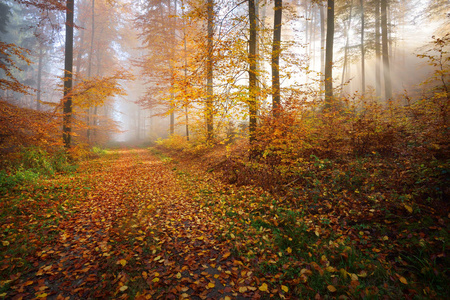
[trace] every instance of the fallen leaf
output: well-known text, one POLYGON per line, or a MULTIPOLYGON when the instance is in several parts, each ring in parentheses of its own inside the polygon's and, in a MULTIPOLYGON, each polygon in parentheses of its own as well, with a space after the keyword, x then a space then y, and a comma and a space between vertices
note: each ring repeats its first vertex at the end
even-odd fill
POLYGON ((122 264, 120 265, 125 266, 127 262, 125 259, 123 259, 119 260, 116 264, 122 264))
POLYGON ((268 291, 268 285, 265 283, 263 283, 259 288, 259 290, 264 292, 268 291))
POLYGON ((123 292, 128 289, 128 286, 124 285, 122 286, 121 286, 119 290, 122 292, 123 292))
POLYGON ((281 289, 285 292, 287 293, 289 290, 290 289, 286 286, 285 285, 281 285, 281 289))
POLYGON ((332 285, 328 285, 327 288, 329 291, 333 293, 336 292, 336 288, 332 285))

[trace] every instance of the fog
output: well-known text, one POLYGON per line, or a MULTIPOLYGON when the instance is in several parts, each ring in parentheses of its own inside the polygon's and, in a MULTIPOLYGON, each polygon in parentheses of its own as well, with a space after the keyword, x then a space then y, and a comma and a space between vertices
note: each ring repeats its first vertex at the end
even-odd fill
MULTIPOLYGON (((187 135, 188 129, 192 137, 200 137, 205 130, 206 68, 206 9, 203 1, 185 1, 75 0, 74 67, 74 87, 80 89, 75 102, 78 121, 86 123, 76 129, 79 143, 97 144, 109 141, 139 143, 149 143, 172 134, 187 135)), ((0 92, 2 99, 23 107, 51 111, 57 109, 62 97, 62 84, 65 37, 64 25, 65 11, 46 5, 40 6, 38 0, 27 6, 11 0, 1 3, 0 25, 1 43, 11 43, 28 50, 29 67, 22 59, 15 57, 18 68, 13 68, 12 74, 18 82, 31 88, 28 95, 3 86, 0 92)), ((388 23, 390 72, 394 97, 401 99, 402 95, 418 95, 423 87, 418 85, 429 77, 433 69, 418 55, 427 51, 433 36, 442 37, 449 29, 449 1, 412 1, 388 1, 388 23)), ((248 34, 247 5, 233 1, 214 1, 213 65, 214 81, 214 126, 223 130, 230 124, 246 124, 247 118, 243 96, 247 83, 247 44, 248 34)), ((281 77, 282 96, 286 98, 290 89, 297 89, 301 93, 313 90, 321 97, 323 60, 320 8, 324 10, 326 19, 326 7, 306 0, 284 1, 282 30, 281 77)), ((361 8, 358 1, 336 1, 333 75, 335 94, 344 97, 362 93, 361 47, 361 8), (343 72, 345 47, 348 53, 346 71, 343 72), (349 42, 346 48, 347 35, 349 42)), ((260 106, 270 106, 270 62, 273 21, 273 7, 269 1, 259 0, 257 12, 259 20, 258 43, 259 84, 261 89, 260 106)), ((374 98, 376 93, 376 74, 374 6, 377 1, 365 1, 364 13, 365 79, 366 96, 374 98)), ((9 79, 3 68, 0 77, 9 79)))

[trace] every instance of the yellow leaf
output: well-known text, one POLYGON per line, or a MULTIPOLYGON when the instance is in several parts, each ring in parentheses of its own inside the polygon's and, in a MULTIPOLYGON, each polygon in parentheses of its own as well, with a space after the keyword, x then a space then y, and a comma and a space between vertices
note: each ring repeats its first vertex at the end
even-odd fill
POLYGON ((356 274, 352 273, 350 273, 351 279, 353 281, 358 281, 358 276, 356 274))
POLYGON ((244 293, 247 292, 248 288, 247 290, 247 287, 239 287, 239 291, 240 293, 244 293))
POLYGON ((176 278, 179 279, 183 276, 181 274, 179 271, 176 275, 176 278))
POLYGON ((153 261, 159 261, 161 258, 161 256, 157 256, 153 261))
POLYGON ((330 266, 326 267, 326 270, 329 272, 336 272, 337 271, 334 267, 330 266))
POLYGON ((327 288, 329 291, 334 293, 335 291, 336 293, 336 288, 332 285, 328 285, 327 288))
POLYGON ((159 278, 157 277, 156 277, 151 281, 156 283, 157 282, 159 282, 159 278))
POLYGON ((211 289, 215 287, 215 284, 213 282, 209 282, 207 286, 208 289, 211 289))
POLYGON ((230 300, 232 299, 228 296, 225 296, 224 300, 230 300))
POLYGON ((122 286, 121 286, 119 290, 122 292, 123 292, 128 289, 128 286, 124 285, 122 286))
POLYGON ((401 276, 399 279, 401 283, 406 284, 408 284, 407 280, 403 277, 401 276))
POLYGON ((235 237, 236 236, 232 233, 231 232, 230 236, 233 240, 235 237))
POLYGON ((125 266, 127 262, 125 259, 123 259, 119 260, 116 264, 122 264, 120 265, 125 266))
POLYGON ((405 209, 410 213, 414 212, 413 211, 412 207, 406 204, 404 204, 405 209))
POLYGON ((2 241, 3 246, 7 246, 11 243, 9 241, 2 241))
POLYGON ((358 275, 358 276, 363 278, 366 277, 367 277, 367 272, 363 270, 364 271, 361 271, 358 275))
POLYGON ((47 297, 47 293, 45 293, 38 295, 37 298, 43 298, 47 297))
POLYGON ((289 290, 290 289, 286 286, 285 285, 281 285, 281 289, 285 292, 287 293, 289 290))
POLYGON ((289 254, 292 253, 292 250, 289 246, 286 250, 289 254))
POLYGON ((259 290, 264 292, 268 291, 268 287, 266 283, 263 283, 259 288, 259 290))

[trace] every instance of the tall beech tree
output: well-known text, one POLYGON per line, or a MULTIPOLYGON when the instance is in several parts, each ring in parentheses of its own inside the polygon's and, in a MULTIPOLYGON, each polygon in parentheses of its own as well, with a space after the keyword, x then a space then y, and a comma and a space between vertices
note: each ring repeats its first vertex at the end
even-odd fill
POLYGON ((66 31, 65 36, 66 36, 65 47, 65 56, 64 79, 63 115, 63 137, 64 145, 66 149, 70 149, 71 145, 72 117, 72 83, 73 61, 73 49, 74 9, 74 0, 67 0, 66 5, 66 21, 65 26, 66 31))
POLYGON ((360 42, 361 54, 361 90, 364 95, 365 93, 366 84, 365 71, 365 48, 364 41, 365 21, 364 0, 360 0, 361 28, 360 42))
POLYGON ((383 70, 384 79, 385 93, 385 100, 389 100, 392 96, 392 90, 391 79, 389 59, 388 29, 387 18, 387 0, 381 0, 380 6, 381 10, 381 28, 382 48, 383 70))
POLYGON ((207 97, 205 110, 206 120, 207 140, 211 140, 213 137, 213 126, 214 122, 213 118, 214 102, 213 79, 213 64, 214 60, 213 56, 214 38, 214 0, 208 0, 207 5, 207 64, 206 68, 207 86, 207 97))
POLYGON ((249 69, 248 71, 249 75, 249 98, 248 102, 249 110, 249 138, 251 145, 255 140, 255 135, 257 123, 257 73, 256 47, 257 39, 257 26, 255 0, 248 0, 249 16, 249 24, 250 28, 249 35, 249 53, 248 51, 249 69))
POLYGON ((272 55, 272 104, 273 114, 275 117, 279 116, 280 111, 281 107, 280 86, 280 81, 279 66, 280 62, 281 42, 282 13, 282 0, 275 0, 274 15, 274 30, 273 34, 272 55))
POLYGON ((381 57, 380 40, 381 36, 380 29, 380 0, 375 0, 375 9, 374 13, 375 23, 375 72, 376 90, 376 94, 377 98, 381 98, 381 57))
POLYGON ((334 17, 335 19, 334 12, 334 0, 327 0, 327 24, 326 47, 325 70, 325 96, 326 106, 330 107, 333 101, 333 77, 332 73, 333 61, 333 56, 334 34, 334 17))

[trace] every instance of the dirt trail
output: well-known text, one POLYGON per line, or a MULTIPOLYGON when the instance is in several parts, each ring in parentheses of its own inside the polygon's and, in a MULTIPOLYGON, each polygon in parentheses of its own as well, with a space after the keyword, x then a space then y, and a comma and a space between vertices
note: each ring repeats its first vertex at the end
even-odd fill
POLYGON ((111 164, 106 164, 91 168, 88 164, 79 176, 86 176, 90 186, 82 187, 89 190, 77 206, 78 213, 59 224, 55 243, 38 251, 33 262, 37 272, 26 274, 27 281, 21 280, 12 288, 14 294, 7 293, 17 299, 36 297, 54 299, 126 298, 152 299, 156 298, 173 299, 179 298, 206 299, 232 299, 259 298, 254 275, 243 261, 231 259, 231 246, 228 241, 220 238, 220 222, 199 206, 192 196, 192 191, 180 184, 171 168, 145 150, 128 150, 119 152, 119 157, 111 164))

